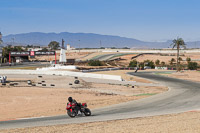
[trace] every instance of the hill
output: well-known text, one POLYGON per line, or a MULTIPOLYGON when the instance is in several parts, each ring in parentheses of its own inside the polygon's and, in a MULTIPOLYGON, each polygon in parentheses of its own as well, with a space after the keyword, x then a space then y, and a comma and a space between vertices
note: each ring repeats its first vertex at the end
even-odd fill
MULTIPOLYGON (((90 48, 109 47, 114 47, 121 48, 125 47, 134 48, 168 48, 170 45, 171 41, 163 42, 146 42, 131 38, 121 37, 120 36, 104 35, 89 33, 71 33, 67 32, 55 33, 48 33, 34 32, 30 32, 32 33, 14 34, 8 35, 3 37, 4 44, 19 45, 35 45, 46 46, 48 45, 50 41, 57 41, 61 43, 62 38, 63 39, 65 40, 65 44, 70 44, 77 49, 80 45, 80 48, 90 48)), ((200 47, 200 46, 196 45, 200 42, 188 42, 190 48, 191 47, 200 47)))

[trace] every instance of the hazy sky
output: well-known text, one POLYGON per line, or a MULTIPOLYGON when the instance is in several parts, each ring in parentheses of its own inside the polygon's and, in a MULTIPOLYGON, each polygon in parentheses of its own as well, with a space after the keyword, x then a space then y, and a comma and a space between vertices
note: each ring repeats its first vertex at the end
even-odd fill
POLYGON ((176 38, 178 36, 183 38, 184 40, 189 41, 200 40, 200 0, 0 0, 0 30, 4 35, 31 32, 71 32, 75 33, 79 32, 88 33, 93 33, 111 35, 117 35, 119 36, 133 38, 145 41, 163 41, 176 38))

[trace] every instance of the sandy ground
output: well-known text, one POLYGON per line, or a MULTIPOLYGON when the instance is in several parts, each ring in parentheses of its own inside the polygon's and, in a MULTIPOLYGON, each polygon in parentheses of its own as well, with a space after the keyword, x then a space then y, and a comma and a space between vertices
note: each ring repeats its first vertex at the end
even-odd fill
MULTIPOLYGON (((146 59, 151 60, 155 62, 158 58, 159 59, 161 63, 163 61, 167 64, 169 64, 169 62, 173 57, 176 61, 177 56, 173 54, 171 56, 167 55, 143 55, 136 58, 137 61, 142 62, 145 60, 148 60, 146 59)), ((197 61, 199 64, 200 60, 200 54, 198 53, 194 53, 190 54, 182 54, 179 56, 183 59, 182 63, 188 63, 185 61, 187 57, 190 57, 192 61, 197 61)))
POLYGON ((187 80, 198 82, 200 82, 200 71, 195 71, 187 70, 189 71, 184 71, 172 73, 162 73, 162 72, 159 74, 171 77, 176 78, 187 80))
MULTIPOLYGON (((89 52, 79 52, 81 53, 77 52, 66 52, 66 58, 69 59, 83 59, 88 58, 86 57, 93 54, 89 52)), ((32 60, 36 60, 34 59, 39 60, 46 60, 50 61, 55 60, 55 56, 54 55, 51 55, 47 56, 34 56, 36 57, 32 60)), ((60 53, 58 50, 56 54, 56 58, 58 61, 60 57, 60 53)))
MULTIPOLYGON (((18 129, 4 130, 0 130, 0 132, 5 133, 15 132, 24 133, 28 132, 31 133, 55 133, 60 132, 65 133, 78 133, 76 132, 85 133, 87 132, 92 133, 94 132, 99 133, 109 133, 113 132, 126 133, 160 133, 199 133, 200 131, 200 112, 196 111, 192 111, 183 113, 176 114, 164 115, 160 116, 156 116, 141 118, 119 120, 100 122, 77 124, 60 125, 41 127, 28 128, 18 129)), ((126 71, 115 71, 113 74, 113 71, 105 72, 99 72, 97 73, 102 73, 120 75, 124 76, 125 79, 137 80, 138 79, 131 76, 131 77, 124 75, 125 72, 129 72, 128 70, 126 71)), ((199 75, 200 72, 194 71, 183 72, 186 74, 190 77, 190 81, 192 78, 192 76, 195 80, 199 75)), ((173 76, 175 75, 178 78, 184 78, 183 73, 176 73, 172 74, 167 74, 173 76)), ((102 83, 100 88, 95 88, 95 91, 101 90, 105 91, 104 86, 102 83)), ((116 89, 118 88, 112 88, 113 92, 117 90, 118 91, 123 90, 122 88, 116 89)), ((89 84, 89 87, 85 87, 88 88, 93 88, 93 84, 89 84)), ((112 100, 119 95, 111 95, 112 96, 112 100)), ((128 92, 132 91, 127 88, 123 88, 128 92)), ((63 101, 63 108, 65 104, 63 101)), ((143 78, 142 81, 146 82, 143 78)), ((110 95, 108 95, 108 100, 110 96, 110 95)), ((158 91, 157 88, 156 91, 158 91)), ((125 95, 125 93, 122 94, 125 95)), ((162 75, 162 70, 161 73, 162 75)))
POLYGON ((103 122, 85 123, 81 124, 71 124, 65 125, 49 126, 43 127, 25 128, 20 129, 4 130, 0 130, 0 133, 8 133, 12 132, 23 133, 95 133, 147 133, 199 133, 200 131, 200 112, 188 112, 184 113, 176 114, 157 116, 131 119, 120 120, 116 120, 103 122))
POLYGON ((81 84, 75 85, 74 82, 74 77, 60 76, 54 76, 56 75, 39 77, 36 75, 8 75, 8 80, 12 83, 19 83, 15 86, 11 86, 10 87, 8 83, 7 86, 0 86, 0 120, 9 120, 19 118, 35 117, 44 116, 49 116, 65 114, 66 113, 65 106, 66 108, 67 99, 70 95, 74 98, 79 102, 86 102, 91 110, 92 109, 111 105, 138 99, 143 98, 159 93, 169 90, 165 87, 149 87, 151 88, 140 86, 136 86, 133 88, 130 86, 102 84, 92 83, 88 83, 80 79, 81 84), (27 84, 27 80, 31 80, 37 86, 31 86, 27 84), (70 82, 74 85, 69 85, 70 82), (42 86, 43 83, 47 86, 42 86), (56 86, 49 86, 53 84, 56 86))

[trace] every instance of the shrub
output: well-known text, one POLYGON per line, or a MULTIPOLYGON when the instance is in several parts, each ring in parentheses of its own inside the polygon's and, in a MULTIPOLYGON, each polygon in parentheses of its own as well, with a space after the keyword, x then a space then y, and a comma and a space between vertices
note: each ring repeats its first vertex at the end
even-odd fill
POLYGON ((88 63, 89 66, 103 66, 103 63, 101 61, 97 60, 90 60, 88 63))
POLYGON ((160 63, 160 60, 157 59, 155 62, 155 63, 157 67, 160 63))
POLYGON ((188 69, 192 70, 196 70, 198 67, 198 66, 197 62, 189 62, 188 65, 188 69))
POLYGON ((144 69, 144 62, 140 62, 142 63, 139 63, 139 67, 142 69, 144 69))
POLYGON ((149 60, 145 60, 144 62, 145 66, 148 66, 152 68, 155 68, 155 66, 154 62, 149 60))
POLYGON ((165 62, 163 60, 161 63, 162 68, 163 67, 165 66, 165 62))
POLYGON ((132 60, 129 64, 129 67, 137 67, 137 61, 136 60, 132 60))

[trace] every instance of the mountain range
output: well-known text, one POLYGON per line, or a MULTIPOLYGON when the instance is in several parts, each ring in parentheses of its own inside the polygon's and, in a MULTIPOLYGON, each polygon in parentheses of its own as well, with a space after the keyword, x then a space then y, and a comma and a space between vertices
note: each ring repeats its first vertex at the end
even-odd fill
MULTIPOLYGON (((63 38, 65 42, 65 44, 69 44, 73 47, 78 48, 92 48, 109 47, 124 48, 122 47, 135 48, 151 48, 149 49, 158 48, 169 48, 171 43, 172 43, 172 39, 165 42, 147 42, 138 40, 133 38, 129 38, 117 36, 107 35, 103 35, 91 33, 71 33, 67 32, 55 33, 31 32, 31 33, 16 34, 6 35, 8 36, 3 36, 3 39, 4 45, 35 45, 46 46, 52 41, 57 41, 61 44, 63 38)), ((187 48, 200 48, 200 41, 195 41, 197 42, 186 42, 187 46, 187 48)))

